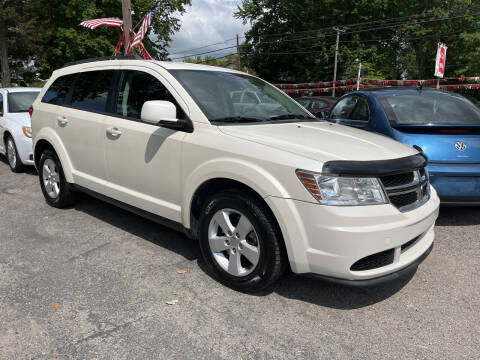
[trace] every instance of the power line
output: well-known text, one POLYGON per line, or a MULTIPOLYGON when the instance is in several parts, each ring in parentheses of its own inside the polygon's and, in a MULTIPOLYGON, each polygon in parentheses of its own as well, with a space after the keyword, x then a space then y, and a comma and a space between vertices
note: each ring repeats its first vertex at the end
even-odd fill
POLYGON ((232 38, 230 39, 224 40, 224 41, 207 45, 195 48, 184 50, 169 54, 170 56, 184 53, 192 51, 198 50, 212 46, 225 44, 226 43, 230 41, 234 40, 237 38, 232 38))
POLYGON ((234 45, 236 46, 232 46, 219 49, 206 52, 195 54, 187 55, 171 59, 174 60, 182 59, 186 57, 191 57, 198 56, 202 55, 216 52, 229 49, 235 48, 238 46, 234 45))

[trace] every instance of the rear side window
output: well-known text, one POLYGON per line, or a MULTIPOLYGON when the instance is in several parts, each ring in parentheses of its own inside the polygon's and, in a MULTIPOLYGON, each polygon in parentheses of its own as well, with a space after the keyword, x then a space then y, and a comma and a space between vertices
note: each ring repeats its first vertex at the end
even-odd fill
POLYGON ((1 93, 0 96, 0 116, 3 116, 3 97, 1 93))
POLYGON ((57 105, 63 105, 68 95, 70 88, 74 81, 77 75, 73 74, 72 75, 68 75, 57 78, 50 87, 42 98, 42 102, 57 105))
POLYGON ((160 81, 153 76, 145 72, 130 70, 126 70, 121 73, 119 84, 119 88, 115 103, 115 114, 125 117, 136 119, 140 119, 143 105, 146 101, 158 100, 169 101, 176 105, 177 111, 177 118, 181 119, 185 119, 185 114, 169 91, 160 81))
POLYGON ((107 112, 107 100, 114 74, 114 70, 105 70, 103 71, 92 71, 79 74, 79 75, 75 83, 72 95, 71 106, 76 109, 95 112, 107 112))

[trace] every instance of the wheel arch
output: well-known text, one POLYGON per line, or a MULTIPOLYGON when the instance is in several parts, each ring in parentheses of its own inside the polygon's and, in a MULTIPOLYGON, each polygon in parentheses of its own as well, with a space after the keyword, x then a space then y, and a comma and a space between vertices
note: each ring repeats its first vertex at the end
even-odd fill
POLYGON ((38 165, 41 155, 44 150, 48 148, 55 152, 61 162, 65 177, 68 183, 73 183, 72 167, 71 162, 68 156, 65 148, 62 144, 60 140, 57 135, 50 131, 44 131, 36 135, 33 148, 35 168, 36 167, 38 171, 38 165))

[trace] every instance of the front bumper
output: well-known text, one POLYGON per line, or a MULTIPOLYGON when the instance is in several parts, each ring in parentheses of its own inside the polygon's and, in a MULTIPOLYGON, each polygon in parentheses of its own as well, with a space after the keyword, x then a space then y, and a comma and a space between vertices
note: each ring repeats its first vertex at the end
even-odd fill
POLYGON ((368 280, 383 277, 397 272, 417 262, 428 250, 432 246, 434 238, 434 223, 438 216, 439 202, 436 192, 432 190, 431 198, 419 208, 403 213, 390 204, 369 206, 326 206, 308 202, 270 197, 266 199, 279 220, 293 272, 301 274, 315 274, 331 278, 353 281, 368 280), (366 257, 394 249, 393 262, 383 266, 359 271, 351 269, 352 265, 366 257), (401 246, 416 238, 412 246, 402 251, 401 246))
POLYGON ((19 157, 20 157, 21 161, 24 165, 34 165, 33 156, 32 143, 32 139, 25 136, 24 137, 23 133, 14 138, 15 141, 19 157))
POLYGON ((430 177, 430 181, 432 185, 436 190, 441 200, 442 204, 448 204, 475 205, 480 204, 480 164, 445 164, 431 163, 428 167, 430 177))

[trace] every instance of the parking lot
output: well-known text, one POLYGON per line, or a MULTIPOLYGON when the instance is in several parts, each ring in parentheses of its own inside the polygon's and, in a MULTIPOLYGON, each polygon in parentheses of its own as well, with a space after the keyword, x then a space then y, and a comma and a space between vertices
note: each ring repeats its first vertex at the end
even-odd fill
POLYGON ((205 272, 197 244, 178 233, 85 195, 74 208, 58 210, 45 205, 34 171, 18 175, 11 173, 5 160, 0 159, 0 359, 51 359, 64 358, 87 359, 201 359, 231 358, 260 359, 343 359, 347 358, 364 359, 480 359, 480 208, 442 208, 437 224, 435 248, 413 276, 376 288, 347 288, 289 274, 268 291, 255 295, 242 294, 223 287, 205 272), (172 300, 179 300, 175 305, 166 304, 172 300))

